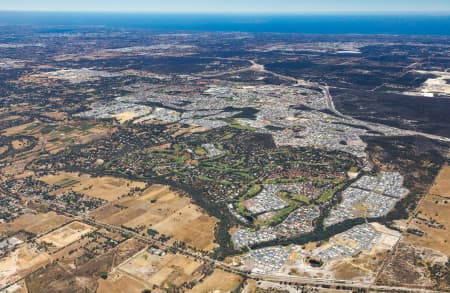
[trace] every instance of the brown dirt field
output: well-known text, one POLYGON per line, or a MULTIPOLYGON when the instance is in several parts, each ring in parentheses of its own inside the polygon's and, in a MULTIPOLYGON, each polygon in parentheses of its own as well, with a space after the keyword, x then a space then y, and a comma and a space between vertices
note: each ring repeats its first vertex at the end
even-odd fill
POLYGON ((101 208, 91 213, 97 219, 113 225, 122 225, 140 230, 140 231, 145 232, 150 228, 175 239, 204 250, 211 250, 216 247, 215 241, 214 229, 218 219, 209 216, 197 206, 191 203, 190 198, 179 195, 169 190, 168 186, 154 185, 143 192, 142 196, 138 198, 125 198, 113 202, 116 206, 109 205, 101 208), (123 209, 118 208, 117 206, 124 207, 123 209))
POLYGON ((131 257, 136 254, 145 247, 143 243, 133 238, 131 238, 121 243, 114 249, 116 253, 115 261, 114 263, 115 265, 119 264, 123 262, 127 259, 131 257))
POLYGON ((0 287, 2 287, 9 282, 19 279, 23 277, 32 271, 40 267, 49 262, 49 256, 46 254, 38 251, 30 245, 24 245, 14 251, 6 257, 0 259, 0 287))
POLYGON ((120 293, 124 292, 131 293, 141 293, 144 289, 148 288, 141 282, 137 280, 126 275, 124 275, 116 278, 112 278, 108 277, 109 278, 105 280, 101 279, 98 280, 99 285, 96 293, 120 293))
POLYGON ((85 237, 68 245, 62 249, 52 254, 51 255, 52 260, 54 260, 58 259, 61 266, 62 267, 68 269, 66 270, 72 269, 74 268, 74 264, 75 260, 79 257, 85 252, 82 248, 86 247, 91 239, 89 237, 85 237))
POLYGON ((49 118, 57 120, 64 120, 67 116, 67 114, 62 112, 46 112, 48 113, 43 113, 43 116, 49 117, 49 118))
POLYGON ((449 256, 450 256, 450 233, 448 232, 450 229, 450 166, 446 165, 441 170, 434 182, 428 194, 422 200, 415 216, 408 228, 413 229, 417 229, 424 232, 424 236, 420 236, 409 233, 405 233, 404 236, 407 241, 419 247, 425 247, 437 250, 449 256))
POLYGON ((361 269, 361 268, 352 264, 348 262, 341 262, 333 267, 333 271, 336 279, 343 280, 352 280, 361 279, 365 277, 366 277, 367 273, 368 272, 361 269))
POLYGON ((407 233, 404 234, 405 239, 414 245, 426 247, 440 251, 449 256, 450 256, 450 199, 445 198, 429 194, 423 199, 418 211, 418 212, 410 226, 410 228, 417 228, 425 233, 422 237, 407 233))
POLYGON ((0 155, 6 152, 7 150, 8 152, 9 147, 6 145, 2 146, 0 146, 0 155))
POLYGON ((115 214, 119 213, 121 210, 125 208, 125 207, 122 208, 118 206, 113 203, 109 203, 91 212, 90 215, 91 216, 99 220, 103 221, 112 215, 115 214))
POLYGON ((447 165, 442 168, 431 188, 429 193, 434 195, 438 195, 443 197, 450 198, 450 166, 447 165))
POLYGON ((37 120, 35 121, 6 129, 2 131, 2 135, 9 136, 20 134, 25 134, 34 136, 39 141, 35 150, 38 151, 42 148, 48 151, 52 154, 54 154, 64 149, 68 146, 79 144, 85 144, 107 136, 115 130, 113 129, 107 128, 100 123, 89 123, 81 124, 78 122, 69 122, 62 124, 51 124, 54 126, 49 133, 43 133, 40 131, 48 125, 37 120))
POLYGON ((387 264, 377 280, 377 284, 396 286, 410 286, 427 287, 429 288, 435 285, 433 281, 430 278, 426 262, 430 262, 439 259, 442 261, 442 254, 426 248, 419 248, 409 244, 406 242, 400 242, 397 248, 394 255, 388 255, 387 264))
POLYGON ((198 293, 211 292, 231 292, 235 290, 240 284, 244 280, 240 276, 220 270, 216 269, 211 275, 205 278, 202 282, 198 284, 192 289, 188 292, 198 293))
POLYGON ((5 290, 6 291, 0 291, 3 293, 28 293, 25 282, 23 280, 17 283, 16 283, 5 290))
POLYGON ((141 116, 134 112, 121 112, 123 113, 118 113, 112 116, 115 118, 122 124, 133 119, 138 117, 141 116))
POLYGON ((36 240, 39 243, 44 243, 42 242, 50 243, 56 247, 61 248, 66 246, 80 239, 84 235, 89 233, 95 230, 93 227, 83 223, 75 221, 60 228, 50 233, 43 236, 36 240))
POLYGON ((26 280, 27 286, 29 290, 29 293, 52 292, 66 293, 73 292, 84 292, 84 280, 80 279, 79 282, 76 277, 61 267, 56 263, 55 263, 43 268, 42 268, 27 277, 26 280))
POLYGON ((4 234, 8 232, 16 232, 20 230, 25 230, 39 235, 47 232, 69 221, 69 218, 59 215, 54 212, 47 212, 49 213, 31 214, 25 214, 17 218, 13 221, 9 223, 4 223, 0 224, 0 235, 4 234))
POLYGON ((31 126, 36 123, 37 123, 37 121, 33 121, 35 122, 32 122, 20 125, 5 129, 2 132, 3 135, 8 136, 16 135, 21 134, 28 134, 29 132, 25 130, 26 128, 31 126))
MULTIPOLYGON (((10 115, 1 119, 0 120, 1 122, 5 122, 14 120, 18 120, 22 118, 21 116, 15 115, 11 115, 10 113, 10 115)), ((3 114, 7 112, 8 111, 2 112, 4 111, 0 111, 0 114, 3 114)))
POLYGON ((19 140, 13 140, 11 143, 14 149, 17 150, 21 150, 29 146, 30 145, 30 141, 26 139, 23 139, 19 140))
POLYGON ((37 271, 26 278, 30 292, 59 292, 63 293, 82 292, 95 292, 98 286, 99 272, 109 273, 115 260, 120 261, 127 259, 143 248, 144 246, 135 240, 131 239, 120 244, 111 250, 103 254, 97 255, 83 260, 77 259, 77 265, 70 266, 70 260, 66 258, 76 258, 77 252, 59 261, 37 271))
POLYGON ((166 254, 163 256, 159 256, 143 251, 131 259, 120 265, 117 270, 135 278, 143 282, 149 286, 155 285, 160 286, 167 287, 171 284, 177 287, 186 282, 192 281, 200 277, 200 273, 196 271, 203 265, 201 263, 193 259, 177 254, 166 254))
POLYGON ((109 201, 117 200, 119 198, 128 194, 132 189, 137 187, 142 189, 146 187, 146 183, 108 176, 100 177, 93 177, 87 174, 82 174, 67 172, 60 172, 55 175, 49 175, 39 178, 48 184, 61 186, 61 188, 54 193, 58 193, 62 191, 72 190, 83 194, 92 197, 100 198, 109 201))

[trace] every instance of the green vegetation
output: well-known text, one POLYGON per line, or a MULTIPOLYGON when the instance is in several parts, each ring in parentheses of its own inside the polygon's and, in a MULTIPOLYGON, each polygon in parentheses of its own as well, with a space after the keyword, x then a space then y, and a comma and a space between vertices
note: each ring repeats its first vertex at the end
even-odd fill
POLYGON ((352 166, 349 170, 349 172, 353 173, 357 173, 358 171, 358 167, 356 166, 352 166))
POLYGON ((61 128, 61 131, 67 134, 68 133, 72 132, 74 129, 74 128, 69 126, 65 126, 61 128))
POLYGON ((239 201, 237 204, 237 212, 241 215, 245 217, 249 217, 252 216, 251 212, 243 205, 242 201, 239 201))
POLYGON ((262 186, 258 184, 254 184, 246 193, 243 197, 244 199, 248 199, 257 195, 262 190, 262 186))
POLYGON ((270 226, 275 226, 279 224, 285 220, 292 212, 298 208, 298 205, 291 205, 277 212, 275 216, 274 216, 263 224, 270 226))
POLYGON ((159 232, 155 230, 150 228, 150 229, 147 230, 147 234, 151 236, 155 236, 159 234, 159 232))
POLYGON ((40 132, 40 133, 46 135, 44 134, 48 134, 53 131, 56 127, 56 125, 47 125, 41 129, 40 132))
POLYGON ((87 123, 82 123, 79 127, 80 130, 82 131, 86 131, 92 128, 94 125, 91 124, 86 122, 87 123))
POLYGON ((303 182, 307 181, 307 179, 303 177, 298 177, 293 179, 283 178, 279 178, 267 180, 264 181, 264 184, 283 184, 294 183, 303 182))
POLYGON ((227 140, 232 139, 235 135, 235 134, 230 132, 230 133, 225 134, 225 137, 224 135, 223 140, 227 140))
POLYGON ((206 150, 202 147, 197 147, 194 151, 195 154, 199 156, 204 156, 208 154, 206 150))
POLYGON ((254 179, 249 173, 250 173, 250 169, 246 168, 235 168, 231 166, 228 164, 215 161, 211 161, 205 160, 200 162, 200 167, 205 171, 214 171, 219 172, 223 174, 233 175, 239 177, 241 177, 246 182, 250 181, 254 179))
POLYGON ((334 187, 325 191, 317 201, 317 203, 324 203, 331 199, 336 192, 342 188, 342 187, 346 184, 342 183, 338 185, 337 185, 334 187))
POLYGON ((37 128, 42 124, 40 123, 34 123, 25 128, 25 131, 31 131, 37 128))
POLYGON ((201 175, 197 177, 199 178, 197 179, 204 181, 216 183, 226 185, 232 185, 232 182, 231 182, 224 180, 219 180, 213 179, 203 175, 201 175))
POLYGON ((290 194, 288 195, 291 199, 305 203, 307 205, 311 204, 310 203, 310 199, 307 196, 299 194, 290 194))
POLYGON ((235 129, 242 130, 246 131, 255 132, 257 129, 253 127, 239 124, 234 118, 229 124, 230 127, 235 129))

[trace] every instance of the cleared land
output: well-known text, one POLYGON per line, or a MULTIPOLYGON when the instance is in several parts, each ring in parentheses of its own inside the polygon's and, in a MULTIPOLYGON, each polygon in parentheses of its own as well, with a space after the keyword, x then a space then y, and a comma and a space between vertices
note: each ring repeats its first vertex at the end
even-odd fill
POLYGON ((57 174, 44 176, 39 179, 50 185, 57 185, 62 188, 54 192, 59 193, 63 191, 72 190, 91 197, 100 198, 109 201, 117 200, 121 197, 129 194, 136 188, 141 189, 145 188, 146 183, 108 176, 97 177, 93 177, 87 174, 82 174, 67 172, 58 172, 57 174))
POLYGON ((75 221, 52 232, 41 237, 36 241, 39 243, 50 243, 57 248, 61 248, 66 246, 80 239, 84 235, 94 230, 94 228, 86 224, 79 222, 75 221))
POLYGON ((30 141, 26 139, 17 139, 12 141, 12 145, 15 150, 21 150, 29 146, 30 145, 30 141))
POLYGON ((190 292, 196 293, 213 292, 231 292, 235 290, 239 286, 243 280, 240 276, 217 269, 212 274, 207 277, 200 283, 195 286, 190 292))
POLYGON ((0 223, 0 236, 9 232, 16 232, 20 230, 24 230, 38 235, 45 233, 69 221, 69 218, 59 215, 53 212, 44 213, 34 214, 28 213, 21 216, 17 218, 13 221, 8 223, 0 223))
POLYGON ((425 196, 420 205, 414 218, 409 227, 409 233, 405 233, 405 238, 412 244, 437 250, 449 256, 450 256, 450 233, 447 233, 450 229, 450 166, 444 166, 435 180, 429 194, 425 196))
POLYGON ((160 233, 174 238, 175 239, 204 250, 213 250, 216 246, 215 242, 214 229, 218 219, 209 216, 199 207, 193 204, 190 198, 178 194, 170 190, 167 186, 158 185, 154 185, 143 192, 142 196, 135 198, 124 198, 111 203, 94 211, 91 215, 101 221, 115 225, 122 225, 139 230, 141 232, 145 232, 149 229, 155 230, 160 233))
POLYGON ((202 265, 200 262, 182 255, 176 254, 166 254, 162 256, 152 254, 146 251, 143 251, 121 265, 115 270, 133 277, 150 286, 156 285, 162 287, 168 287, 173 286, 178 287, 186 282, 190 282, 202 276, 199 269, 202 265))
POLYGON ((98 286, 97 293, 120 293, 124 292, 131 293, 141 293, 144 289, 148 288, 145 284, 133 278, 126 275, 123 275, 115 277, 109 277, 105 280, 100 278, 98 281, 98 286))
POLYGON ((25 135, 30 135, 39 140, 38 145, 35 149, 36 151, 44 149, 54 154, 66 148, 67 146, 79 144, 85 144, 101 138, 107 137, 113 130, 109 129, 109 130, 100 123, 92 122, 68 122, 63 125, 57 124, 50 124, 35 120, 36 121, 8 128, 2 131, 2 134, 6 136, 10 136, 22 134, 25 135))
POLYGON ((435 181, 431 189, 430 190, 430 194, 437 195, 443 197, 450 198, 450 166, 447 165, 442 168, 435 181))
POLYGON ((49 261, 49 257, 47 254, 37 251, 33 246, 29 245, 24 245, 12 252, 7 256, 1 259, 0 260, 0 287, 4 286, 10 282, 17 280, 23 277, 35 269, 43 265, 49 261))
POLYGON ((2 145, 4 146, 0 146, 0 155, 6 152, 7 150, 8 152, 9 147, 6 145, 2 145))
POLYGON ((408 242, 418 246, 426 247, 440 251, 450 256, 450 233, 448 232, 450 228, 450 200, 448 200, 438 196, 429 194, 423 199, 417 214, 414 219, 409 228, 412 233, 405 233, 405 237, 408 242), (418 235, 414 234, 414 229, 423 232, 423 235, 418 235))

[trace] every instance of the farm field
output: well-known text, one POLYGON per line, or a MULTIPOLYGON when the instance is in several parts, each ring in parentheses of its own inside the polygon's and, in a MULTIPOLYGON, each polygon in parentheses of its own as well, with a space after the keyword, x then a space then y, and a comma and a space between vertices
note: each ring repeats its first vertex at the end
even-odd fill
POLYGON ((97 219, 104 222, 115 225, 122 225, 139 230, 141 232, 145 232, 149 229, 155 230, 159 233, 172 237, 176 240, 185 242, 202 250, 211 250, 216 247, 214 233, 214 228, 218 220, 209 216, 199 207, 193 204, 189 198, 178 194, 170 190, 167 186, 157 185, 153 185, 142 193, 142 196, 135 198, 124 198, 113 202, 92 212, 91 215, 97 219))
POLYGON ((443 197, 450 198, 450 166, 448 165, 447 165, 442 168, 435 181, 429 193, 435 195, 437 195, 443 197))
POLYGON ((145 284, 129 276, 125 275, 123 275, 116 277, 109 277, 105 280, 100 278, 98 281, 99 285, 97 289, 97 293, 119 293, 123 292, 132 293, 140 293, 147 288, 145 284))
POLYGON ((49 243, 58 248, 62 248, 80 239, 84 235, 94 230, 94 228, 86 224, 79 222, 75 221, 52 232, 41 237, 36 241, 39 243, 49 243))
POLYGON ((26 244, 20 247, 14 251, 4 258, 0 259, 0 288, 12 281, 17 280, 23 277, 35 269, 43 265, 49 261, 49 256, 45 253, 38 251, 31 245, 26 244))
POLYGON ((0 235, 4 234, 8 232, 15 232, 23 230, 39 235, 47 232, 69 221, 69 219, 63 215, 59 215, 54 212, 50 212, 46 213, 41 213, 37 214, 27 213, 17 218, 13 221, 8 223, 0 223, 0 235))
POLYGON ((417 246, 431 248, 439 251, 447 255, 450 255, 450 233, 447 232, 450 228, 450 201, 435 195, 429 194, 424 198, 416 216, 410 226, 410 229, 416 229, 424 233, 422 236, 411 233, 406 233, 405 237, 407 241, 417 246))
POLYGON ((189 282, 201 277, 199 269, 202 265, 202 263, 182 255, 176 254, 164 254, 162 256, 143 251, 134 257, 118 266, 116 270, 122 273, 136 278, 149 286, 156 285, 160 287, 168 287, 173 286, 178 287, 184 283, 189 282))
MULTIPOLYGON (((35 121, 8 128, 3 130, 2 134, 6 136, 23 135, 29 135, 34 137, 39 140, 39 147, 34 150, 44 149, 53 154, 55 154, 62 150, 69 145, 80 144, 85 144, 104 137, 108 134, 105 133, 105 129, 101 124, 95 123, 80 123, 76 122, 64 125, 56 124, 48 124, 37 121, 35 121)), ((19 150, 22 147, 20 142, 15 143, 19 150)), ((114 130, 107 130, 110 132, 114 130)))
POLYGON ((214 292, 231 292, 235 290, 239 286, 243 280, 240 276, 217 269, 211 274, 207 277, 200 283, 189 291, 193 293, 214 292))
POLYGON ((67 172, 58 172, 57 174, 44 176, 39 179, 50 185, 57 185, 62 188, 54 192, 59 193, 63 191, 72 190, 91 197, 100 198, 109 201, 117 200, 121 197, 129 194, 135 188, 143 189, 147 185, 143 182, 133 181, 125 179, 107 176, 97 177, 93 177, 87 174, 82 174, 67 172))

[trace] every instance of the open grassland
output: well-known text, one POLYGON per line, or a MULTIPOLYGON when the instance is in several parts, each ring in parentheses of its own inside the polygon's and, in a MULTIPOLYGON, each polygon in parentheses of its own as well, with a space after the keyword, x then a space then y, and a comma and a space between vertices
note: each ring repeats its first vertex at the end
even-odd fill
POLYGON ((38 251, 30 245, 23 245, 14 251, 4 258, 0 259, 0 287, 4 286, 10 282, 17 280, 23 277, 32 271, 45 264, 49 261, 49 256, 46 254, 38 251))
POLYGON ((146 285, 135 278, 125 275, 121 275, 116 277, 109 277, 105 280, 100 278, 98 281, 99 285, 96 292, 99 293, 120 293, 124 292, 131 293, 140 293, 147 288, 146 285))
POLYGON ((450 200, 434 195, 428 194, 422 201, 417 214, 414 219, 409 228, 412 233, 405 233, 405 238, 411 243, 418 246, 426 247, 440 251, 450 256, 450 200), (415 234, 413 230, 417 230, 423 232, 423 235, 415 234))
POLYGON ((62 188, 54 192, 56 193, 60 193, 64 191, 72 190, 91 197, 100 198, 108 201, 112 201, 118 199, 123 196, 126 196, 136 188, 141 189, 145 188, 146 184, 143 182, 133 181, 121 178, 112 177, 108 176, 96 177, 86 174, 82 174, 67 172, 59 172, 53 175, 49 175, 39 178, 44 182, 51 185, 56 185, 62 188))
POLYGON ((437 195, 443 197, 450 198, 450 166, 448 165, 447 165, 442 168, 435 181, 430 191, 430 194, 437 195))
POLYGON ((136 198, 124 198, 113 202, 90 213, 97 219, 104 222, 115 225, 123 225, 138 230, 145 233, 150 229, 162 234, 172 237, 176 240, 185 242, 188 244, 204 250, 211 250, 216 247, 214 233, 215 226, 218 219, 209 216, 199 207, 191 202, 190 198, 178 194, 170 190, 167 186, 158 185, 154 185, 143 192, 141 196, 136 198))
POLYGON ((114 130, 106 128, 103 124, 95 122, 74 122, 61 124, 57 123, 50 124, 35 120, 35 121, 8 128, 2 131, 2 134, 6 136, 23 135, 29 135, 35 137, 39 141, 35 149, 38 150, 44 149, 53 154, 57 153, 69 146, 80 144, 86 144, 95 140, 107 137, 114 130))
POLYGON ((1 155, 7 151, 8 151, 9 148, 8 145, 4 145, 0 146, 0 155, 1 155))
POLYGON ((135 256, 135 257, 121 264, 117 269, 120 272, 129 276, 136 278, 150 287, 154 285, 168 288, 172 286, 178 287, 184 283, 195 280, 201 277, 201 274, 199 268, 203 265, 200 262, 182 255, 176 254, 166 254, 162 256, 151 254, 146 251, 143 251, 135 256))
POLYGON ((57 248, 61 248, 66 246, 80 239, 84 235, 88 234, 94 230, 94 228, 86 224, 79 222, 73 222, 56 230, 37 239, 37 243, 50 243, 57 248))
POLYGON ((450 256, 450 233, 448 232, 450 229, 450 166, 444 166, 435 180, 428 194, 422 200, 415 216, 409 227, 409 233, 405 233, 405 238, 412 244, 437 250, 449 256, 450 256))
POLYGON ((21 150, 30 146, 31 142, 29 140, 25 139, 16 139, 11 142, 12 146, 15 150, 21 150))
POLYGON ((211 274, 207 277, 200 283, 189 291, 195 293, 214 292, 232 292, 240 285, 243 280, 240 276, 217 269, 211 274))
POLYGON ((18 231, 23 230, 39 235, 47 232, 52 230, 69 221, 69 219, 63 215, 59 215, 54 212, 49 212, 47 213, 42 213, 36 214, 28 213, 21 216, 17 218, 13 221, 8 223, 0 223, 0 235, 6 234, 9 232, 13 233, 18 231))
POLYGON ((416 246, 404 241, 400 241, 399 245, 393 254, 388 254, 386 261, 386 265, 380 273, 376 283, 391 286, 404 286, 426 288, 435 288, 437 293, 438 292, 448 291, 448 285, 445 279, 438 278, 430 272, 430 265, 434 264, 438 264, 442 267, 446 267, 447 257, 438 251, 431 249, 416 246), (441 286, 446 289, 442 291, 437 289, 441 286), (447 284, 438 284, 442 282, 447 284))

